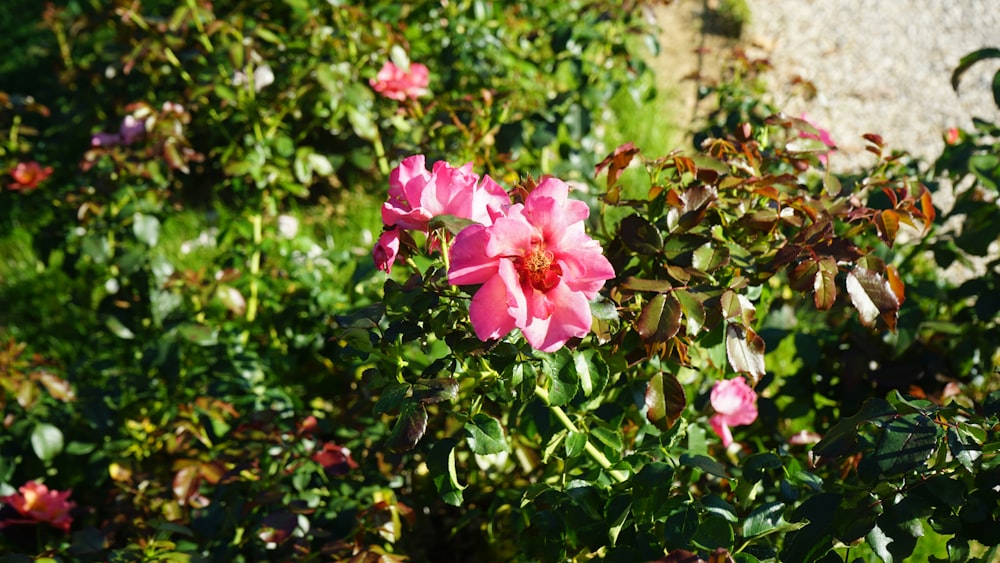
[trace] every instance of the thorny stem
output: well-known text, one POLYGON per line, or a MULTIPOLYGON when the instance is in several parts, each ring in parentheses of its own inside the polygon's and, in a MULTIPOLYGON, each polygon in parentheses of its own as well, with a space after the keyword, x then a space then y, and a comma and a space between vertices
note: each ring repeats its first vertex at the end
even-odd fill
MULTIPOLYGON (((587 439, 585 443, 585 450, 595 462, 608 471, 609 475, 617 482, 622 483, 626 482, 628 478, 627 472, 620 470, 611 470, 612 465, 605 455, 600 451, 587 439)), ((549 404, 549 398, 547 390, 537 385, 534 391, 535 395, 548 405, 550 409, 563 426, 570 432, 580 432, 561 407, 549 404)))

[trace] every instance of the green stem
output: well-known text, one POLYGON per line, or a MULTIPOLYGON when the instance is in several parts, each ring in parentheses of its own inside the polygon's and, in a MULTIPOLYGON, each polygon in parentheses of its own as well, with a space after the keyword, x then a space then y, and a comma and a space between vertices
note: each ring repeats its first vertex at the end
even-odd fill
MULTIPOLYGON (((605 455, 600 451, 588 439, 585 443, 585 450, 595 462, 596 462, 609 473, 613 479, 619 483, 627 482, 628 476, 627 472, 620 470, 611 470, 612 465, 605 455)), ((548 405, 552 412, 567 431, 579 433, 579 430, 561 407, 549 404, 549 398, 547 390, 537 385, 534 391, 535 395, 548 405)))
POLYGON ((258 311, 258 277, 260 270, 261 252, 260 247, 262 240, 262 214, 256 214, 251 217, 251 221, 253 229, 253 242, 254 250, 250 262, 250 295, 247 303, 246 314, 246 320, 251 323, 254 322, 258 311))

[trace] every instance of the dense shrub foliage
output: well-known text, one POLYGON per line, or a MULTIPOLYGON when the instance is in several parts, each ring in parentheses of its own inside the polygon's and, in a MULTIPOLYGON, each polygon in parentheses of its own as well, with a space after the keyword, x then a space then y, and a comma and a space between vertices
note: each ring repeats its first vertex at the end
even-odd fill
MULTIPOLYGON (((508 560, 715 561, 993 560, 1000 518, 997 248, 998 125, 979 121, 973 131, 944 131, 948 145, 936 163, 918 163, 868 134, 871 168, 839 176, 826 170, 836 144, 817 124, 784 115, 762 95, 766 64, 735 51, 729 75, 703 92, 716 109, 692 130, 690 147, 605 146, 605 139, 627 127, 677 127, 652 107, 643 43, 655 43, 638 4, 614 2, 325 2, 75 0, 24 9, 21 22, 2 21, 28 47, 0 67, 9 91, 0 92, 0 527, 4 561, 508 560), (951 189, 955 205, 936 209, 932 194, 951 189), (623 92, 641 112, 614 114, 623 92)), ((997 53, 984 49, 959 62, 954 80, 971 64, 997 53)))

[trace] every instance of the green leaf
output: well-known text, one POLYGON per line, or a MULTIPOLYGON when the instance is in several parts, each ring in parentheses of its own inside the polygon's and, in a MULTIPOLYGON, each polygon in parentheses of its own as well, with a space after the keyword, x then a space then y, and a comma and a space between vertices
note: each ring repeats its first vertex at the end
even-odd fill
POLYGON ((548 392, 548 404, 554 406, 561 406, 566 404, 576 396, 578 389, 578 380, 573 367, 570 356, 570 352, 564 348, 555 353, 549 354, 542 357, 542 371, 549 377, 550 385, 548 392))
POLYGON ((695 250, 692 256, 692 267, 704 272, 709 273, 713 272, 728 263, 730 256, 729 248, 723 244, 715 241, 711 241, 695 250))
POLYGON ((833 548, 833 525, 839 504, 841 500, 841 495, 833 493, 820 493, 807 499, 795 509, 792 515, 793 520, 797 522, 809 522, 806 526, 787 535, 779 559, 781 561, 791 561, 807 563, 817 561, 833 548))
POLYGON ((426 431, 428 416, 424 404, 418 401, 406 401, 403 406, 399 416, 386 442, 386 447, 390 450, 396 452, 402 452, 410 450, 420 441, 426 431))
POLYGON ((427 224, 430 230, 445 229, 451 234, 456 235, 467 227, 478 223, 470 219, 451 215, 438 215, 431 218, 427 224))
POLYGON ((878 466, 885 475, 896 475, 923 466, 927 459, 933 454, 940 429, 929 417, 919 413, 912 413, 892 419, 885 428, 879 440, 874 453, 878 466))
POLYGON ((699 454, 695 455, 684 453, 680 459, 680 464, 699 469, 717 477, 729 480, 730 476, 726 471, 725 467, 717 461, 707 456, 699 454))
POLYGON ((587 443, 587 438, 585 434, 581 432, 569 432, 565 439, 565 444, 566 458, 571 459, 576 457, 583 453, 587 443))
POLYGON ((708 517, 699 525, 691 541, 694 544, 702 549, 713 550, 717 548, 729 549, 733 546, 734 532, 732 525, 722 518, 708 517))
POLYGON ((852 453, 851 450, 856 443, 858 426, 862 423, 896 414, 896 410, 884 399, 876 397, 867 400, 858 412, 852 416, 842 419, 833 426, 816 445, 813 450, 818 455, 826 457, 835 457, 852 453))
POLYGON ((404 383, 393 382, 389 384, 383 389, 379 398, 374 407, 374 415, 393 412, 400 408, 404 399, 411 389, 411 385, 404 383))
POLYGON ((786 524, 783 517, 785 507, 784 503, 775 501, 761 505, 746 516, 741 527, 741 536, 749 538, 774 532, 780 529, 786 524))
POLYGON ((426 404, 434 404, 446 401, 452 401, 458 396, 459 384, 456 378, 450 377, 445 378, 427 379, 418 379, 414 386, 414 397, 426 404))
POLYGON ((435 442, 428 454, 427 464, 428 470, 442 500, 447 504, 454 506, 460 506, 463 501, 463 490, 467 487, 460 484, 457 476, 455 451, 458 441, 452 438, 447 438, 435 442))
POLYGON ((510 451, 510 447, 505 437, 502 426, 497 419, 483 413, 477 413, 470 421, 465 424, 465 428, 470 448, 473 452, 479 455, 487 455, 510 451))
MULTIPOLYGON (((996 48, 982 48, 966 55, 961 58, 951 77, 951 85, 956 92, 958 89, 961 77, 968 69, 972 65, 980 61, 991 58, 1000 58, 1000 49, 996 48)), ((1000 99, 996 102, 1000 105, 1000 99)))
POLYGON ((665 520, 663 528, 665 544, 675 546, 688 544, 698 528, 700 522, 698 512, 690 502, 683 504, 680 509, 676 510, 665 520))
POLYGON ((621 452, 623 448, 623 444, 621 435, 618 431, 600 427, 595 427, 590 430, 592 436, 615 452, 621 452))
POLYGON ((889 544, 893 542, 892 538, 886 535, 884 531, 877 525, 866 536, 867 541, 877 556, 885 563, 893 563, 894 558, 889 548, 889 544))
POLYGON ((702 301, 692 293, 685 289, 681 289, 674 292, 686 320, 686 334, 689 336, 695 336, 704 327, 706 318, 704 305, 702 301))
POLYGON ((743 475, 745 479, 752 483, 759 481, 764 478, 766 469, 777 469, 782 467, 781 458, 775 454, 770 452, 759 452, 750 455, 743 459, 741 465, 743 469, 743 475))
POLYGON ((156 247, 161 225, 159 220, 154 216, 141 213, 136 213, 133 217, 133 231, 136 239, 150 247, 156 247))
POLYGON ((50 461, 57 455, 62 452, 64 445, 64 439, 63 434, 60 429, 49 423, 38 423, 33 429, 30 438, 31 445, 34 452, 41 461, 50 461))
POLYGON ((666 294, 656 294, 643 309, 637 321, 637 329, 640 336, 645 342, 664 342, 676 335, 680 327, 681 306, 674 296, 666 294))
POLYGON ((971 472, 975 471, 975 467, 976 461, 981 457, 982 452, 978 445, 973 443, 970 444, 971 440, 954 428, 947 428, 947 439, 949 449, 953 457, 959 461, 967 470, 971 472))
POLYGON ((647 419, 658 428, 662 430, 668 430, 674 425, 686 406, 686 399, 684 390, 674 374, 661 372, 654 375, 647 385, 645 396, 645 403, 647 407, 647 419))

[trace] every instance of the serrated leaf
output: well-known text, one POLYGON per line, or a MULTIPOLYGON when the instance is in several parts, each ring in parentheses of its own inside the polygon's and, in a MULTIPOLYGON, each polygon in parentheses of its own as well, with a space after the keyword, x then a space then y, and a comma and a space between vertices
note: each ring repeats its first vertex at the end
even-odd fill
POLYGON ((947 438, 949 449, 953 457, 959 461, 968 471, 973 472, 975 469, 975 463, 981 457, 982 453, 978 445, 968 443, 971 441, 966 438, 957 430, 953 428, 947 428, 947 438))
POLYGON ((483 413, 477 413, 472 419, 465 424, 465 428, 470 448, 475 453, 479 455, 489 455, 503 452, 509 454, 510 448, 500 423, 497 419, 483 413))
POLYGON ((813 451, 818 455, 826 457, 835 457, 849 454, 858 437, 857 431, 860 424, 866 422, 896 414, 895 408, 882 398, 874 397, 869 399, 864 403, 859 411, 852 416, 843 418, 832 427, 814 447, 813 451))
POLYGON ((434 404, 453 400, 457 397, 459 386, 457 379, 450 377, 445 378, 427 379, 421 379, 416 382, 414 386, 414 397, 426 404, 434 404))
POLYGON ((748 374, 751 378, 753 385, 756 386, 765 374, 765 363, 764 358, 765 344, 762 338, 749 328, 743 328, 736 324, 728 324, 726 331, 726 345, 727 355, 730 365, 735 371, 748 374))
POLYGON ((664 342, 676 335, 680 328, 681 306, 674 296, 667 294, 656 294, 643 309, 637 321, 637 331, 644 342, 664 342))
POLYGON ((647 385, 645 396, 645 403, 647 407, 647 419, 653 424, 662 430, 668 430, 674 425, 686 406, 686 399, 684 390, 674 374, 668 373, 657 373, 652 377, 647 385))

